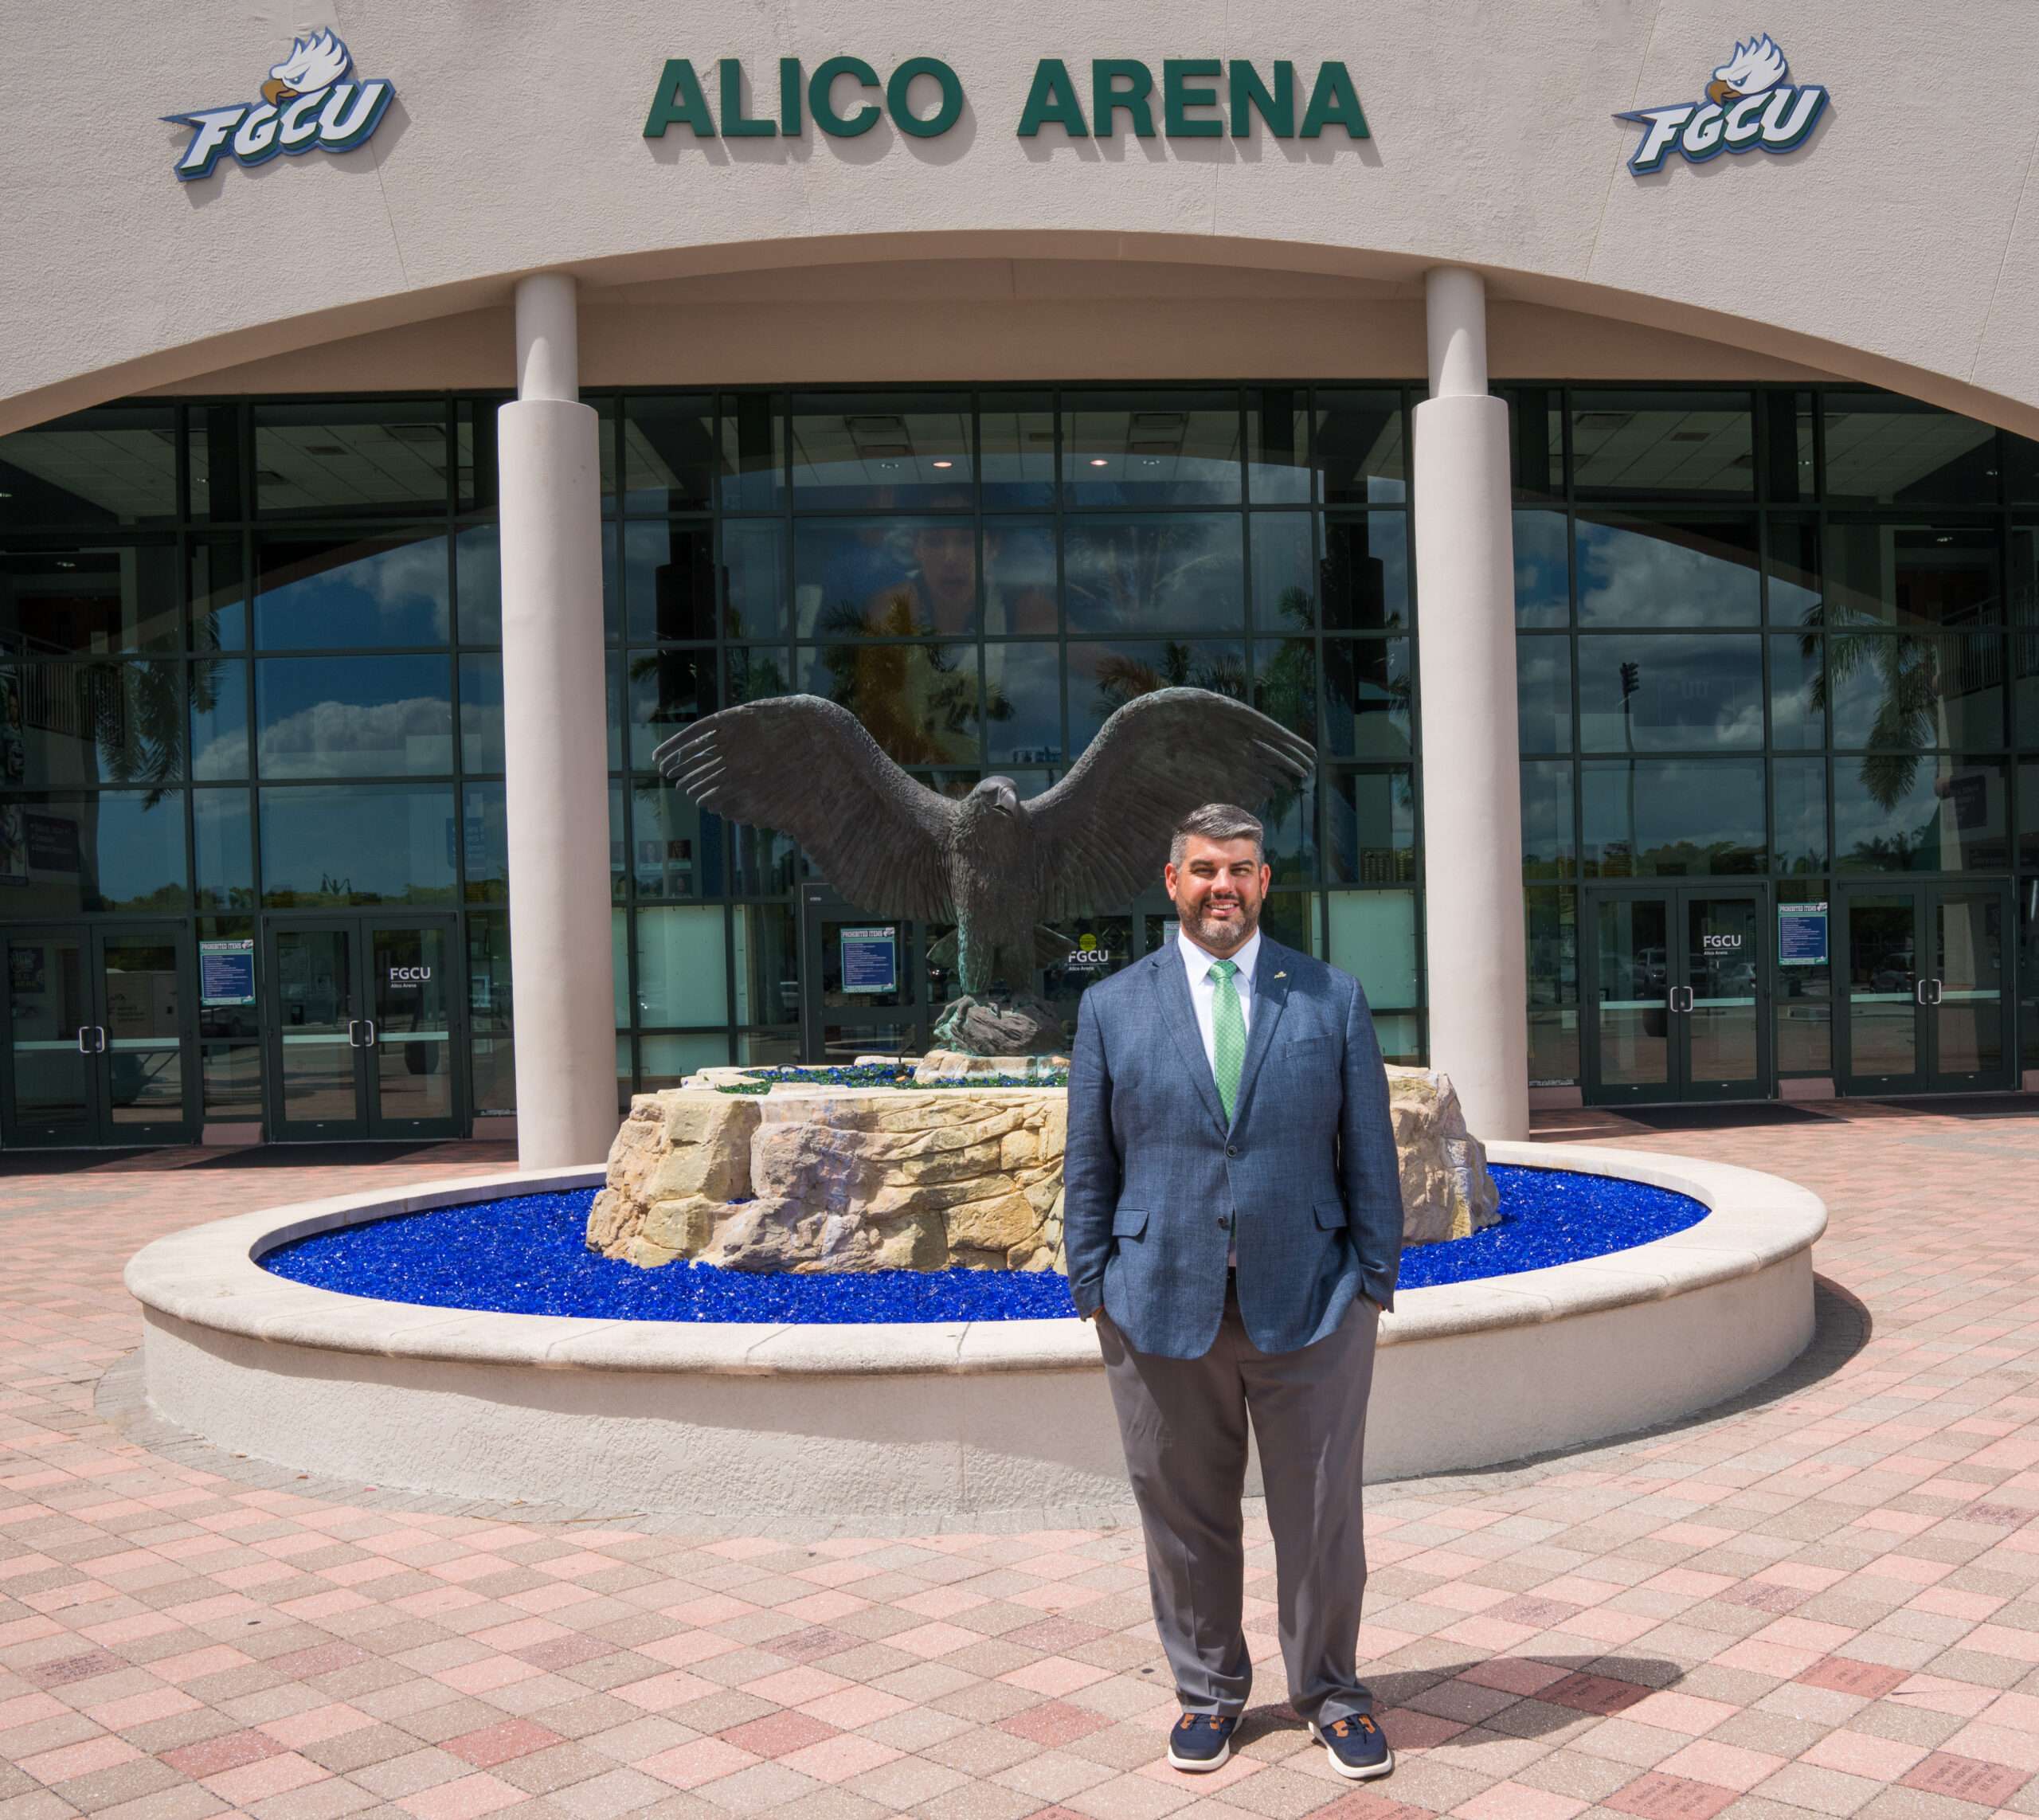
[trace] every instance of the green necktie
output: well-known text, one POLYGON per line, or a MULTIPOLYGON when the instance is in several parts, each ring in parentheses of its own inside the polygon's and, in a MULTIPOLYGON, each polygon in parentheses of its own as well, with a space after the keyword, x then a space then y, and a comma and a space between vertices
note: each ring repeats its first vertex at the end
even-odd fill
POLYGON ((1214 961, 1207 976, 1214 982, 1214 1075, 1227 1123, 1231 1121, 1241 1075, 1246 1041, 1244 1018, 1234 977, 1239 971, 1237 964, 1229 961, 1214 961))

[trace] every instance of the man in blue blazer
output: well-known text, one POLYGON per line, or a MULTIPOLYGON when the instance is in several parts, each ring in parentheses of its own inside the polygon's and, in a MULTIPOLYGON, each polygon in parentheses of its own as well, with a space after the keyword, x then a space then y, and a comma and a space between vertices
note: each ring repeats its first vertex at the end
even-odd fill
POLYGON ((1261 936, 1257 925, 1269 881, 1260 822, 1241 808, 1211 804, 1177 827, 1164 878, 1179 915, 1178 940, 1084 992, 1070 1074, 1064 1215, 1068 1277, 1078 1312, 1097 1325, 1144 1531, 1155 1617, 1181 1701, 1168 1755, 1179 1770, 1210 1771, 1226 1761, 1253 1672, 1243 1628, 1243 1497, 1250 1419, 1257 1442, 1278 1571, 1279 1634, 1292 1704, 1348 1779, 1384 1776, 1394 1766, 1355 1662, 1365 1568, 1361 1513, 1362 1450, 1378 1317, 1393 1304, 1403 1217, 1384 1069, 1364 992, 1348 974, 1261 936))

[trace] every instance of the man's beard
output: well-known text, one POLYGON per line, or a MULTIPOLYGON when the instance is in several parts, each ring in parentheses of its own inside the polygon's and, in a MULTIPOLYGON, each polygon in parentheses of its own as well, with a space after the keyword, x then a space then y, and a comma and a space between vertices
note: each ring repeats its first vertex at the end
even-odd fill
POLYGON ((1184 914, 1183 921, 1192 937, 1208 947, 1230 951, 1243 944, 1257 929, 1260 906, 1242 898, 1234 900, 1236 917, 1223 920, 1211 919, 1201 912, 1184 914))

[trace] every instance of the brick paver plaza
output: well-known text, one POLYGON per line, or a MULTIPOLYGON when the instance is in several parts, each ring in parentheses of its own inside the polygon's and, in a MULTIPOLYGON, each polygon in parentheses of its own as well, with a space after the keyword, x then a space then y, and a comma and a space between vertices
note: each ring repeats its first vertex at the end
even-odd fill
MULTIPOLYGON (((437 1820, 513 1815, 1042 1817, 1147 1820, 1162 1815, 1563 1820, 1587 1811, 1685 1819, 2039 1814, 2039 1120, 1857 1109, 1802 1124, 1665 1135, 1590 1114, 1547 1121, 1551 1131, 1771 1168, 1828 1199, 1819 1340, 1798 1367, 1733 1407, 1657 1434, 1496 1473, 1402 1483, 1369 1493, 1370 1586, 1361 1658, 1401 1762, 1391 1780, 1352 1790, 1278 1705, 1252 1712, 1231 1765, 1192 1780, 1159 1760, 1173 1703, 1150 1625, 1137 1531, 688 1535, 620 1517, 549 1524, 315 1481, 155 1440, 119 1411, 141 1323, 119 1270, 149 1239, 206 1218, 358 1185, 328 1168, 202 1167, 189 1151, 0 1181, 0 1820, 88 1813, 186 1820, 230 1811, 289 1820, 384 1810, 437 1820)), ((1248 1614, 1266 1698, 1280 1696, 1270 1550, 1256 1517, 1248 1614)), ((410 1181, 505 1165, 502 1150, 461 1145, 376 1166, 374 1181, 410 1181)))

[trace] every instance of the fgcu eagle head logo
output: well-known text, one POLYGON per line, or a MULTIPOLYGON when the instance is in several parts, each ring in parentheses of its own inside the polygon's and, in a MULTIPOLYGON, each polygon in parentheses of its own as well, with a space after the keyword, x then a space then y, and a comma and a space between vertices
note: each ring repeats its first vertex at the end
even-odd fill
POLYGON ((272 67, 256 100, 164 117, 170 123, 190 126, 193 134, 174 170, 179 180, 190 181, 208 177, 222 155, 251 166, 280 155, 298 156, 315 149, 343 153, 363 143, 373 135, 395 92, 388 80, 350 80, 351 53, 332 30, 325 28, 295 40, 288 55, 272 67))
POLYGON ((1618 113, 1616 119, 1639 123, 1646 129, 1628 166, 1636 174, 1657 170, 1673 150, 1691 162, 1703 162, 1724 151, 1737 155, 1757 149, 1779 154, 1794 148, 1807 139, 1826 105, 1828 91, 1818 85, 1791 86, 1787 58, 1767 33, 1736 45, 1729 58, 1713 71, 1701 100, 1618 113))

